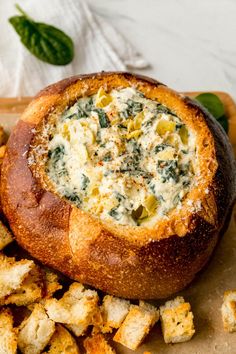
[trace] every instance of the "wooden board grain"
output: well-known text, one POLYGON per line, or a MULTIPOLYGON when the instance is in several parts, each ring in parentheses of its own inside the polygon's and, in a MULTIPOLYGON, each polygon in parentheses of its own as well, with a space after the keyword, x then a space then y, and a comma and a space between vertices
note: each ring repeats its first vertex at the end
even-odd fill
MULTIPOLYGON (((117 351, 117 354, 143 354, 145 351, 154 354, 236 354, 236 333, 231 334, 224 332, 223 327, 220 310, 222 303, 224 291, 230 289, 236 289, 236 224, 234 218, 232 218, 229 229, 219 243, 210 262, 205 270, 198 275, 193 283, 186 289, 178 295, 182 295, 186 300, 190 302, 193 310, 196 333, 190 342, 172 345, 168 345, 164 343, 161 332, 160 323, 155 326, 142 345, 136 352, 132 351, 120 345, 113 343, 117 351)), ((20 116, 26 105, 30 102, 31 98, 21 98, 17 99, 13 98, 0 99, 0 124, 10 131, 20 116)), ((217 92, 224 104, 229 121, 229 136, 236 154, 236 106, 231 96, 223 92, 217 92)), ((194 98, 199 92, 188 92, 187 95, 194 98)), ((154 304, 158 306, 164 303, 164 301, 158 301, 154 304)))

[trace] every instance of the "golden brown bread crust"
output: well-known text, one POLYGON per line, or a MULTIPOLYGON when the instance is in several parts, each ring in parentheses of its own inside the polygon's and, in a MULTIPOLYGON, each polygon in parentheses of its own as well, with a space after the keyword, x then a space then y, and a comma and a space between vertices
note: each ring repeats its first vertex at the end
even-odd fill
POLYGON ((3 209, 18 242, 40 261, 61 271, 72 278, 121 297, 150 299, 166 297, 184 288, 202 268, 210 257, 220 235, 227 227, 236 193, 236 173, 234 156, 227 137, 221 128, 210 115, 191 99, 178 94, 156 81, 148 78, 127 73, 99 73, 69 78, 50 86, 39 93, 27 108, 10 137, 2 169, 1 189, 3 209), (172 211, 170 219, 158 223, 153 229, 135 228, 101 222, 89 214, 78 209, 45 188, 33 169, 28 166, 27 159, 31 144, 38 138, 36 132, 49 117, 62 111, 67 105, 72 104, 82 95, 94 94, 101 85, 109 89, 134 85, 149 98, 156 99, 177 113, 197 134, 201 174, 198 187, 190 192, 191 200, 201 201, 201 208, 193 211, 185 206, 182 211, 172 211))

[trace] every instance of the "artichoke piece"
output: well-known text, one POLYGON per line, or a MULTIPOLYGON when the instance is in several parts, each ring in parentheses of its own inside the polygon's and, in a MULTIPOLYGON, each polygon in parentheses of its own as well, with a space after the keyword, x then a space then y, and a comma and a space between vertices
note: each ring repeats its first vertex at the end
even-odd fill
POLYGON ((132 211, 132 215, 133 219, 137 221, 140 220, 144 219, 144 218, 148 217, 148 212, 146 208, 144 206, 140 205, 137 209, 132 211))
POLYGON ((136 131, 132 131, 132 132, 127 134, 127 136, 126 136, 128 140, 133 139, 131 138, 137 139, 142 133, 142 131, 140 130, 134 130, 136 131))
POLYGON ((155 212, 156 209, 158 205, 158 202, 155 196, 154 195, 150 195, 145 199, 144 204, 144 206, 148 212, 149 215, 155 212))
POLYGON ((182 143, 186 145, 188 142, 188 131, 185 125, 184 125, 180 128, 179 133, 182 143))
POLYGON ((95 106, 98 108, 102 108, 106 106, 112 101, 112 97, 108 94, 105 91, 101 86, 98 91, 95 103, 95 106))
POLYGON ((143 111, 139 113, 135 116, 134 121, 134 129, 137 130, 141 128, 142 122, 144 118, 144 114, 143 111))
POLYGON ((157 126, 157 132, 160 136, 164 136, 167 132, 169 132, 171 133, 175 131, 176 123, 171 121, 161 120, 160 120, 157 126))

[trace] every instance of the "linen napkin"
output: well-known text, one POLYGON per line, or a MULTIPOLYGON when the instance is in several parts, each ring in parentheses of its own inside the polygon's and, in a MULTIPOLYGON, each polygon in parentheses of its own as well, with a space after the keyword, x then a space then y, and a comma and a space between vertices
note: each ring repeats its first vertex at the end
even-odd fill
POLYGON ((29 0, 19 1, 19 4, 28 15, 38 22, 42 22, 53 25, 61 29, 73 39, 75 50, 75 56, 72 62, 65 66, 55 66, 42 62, 31 54, 20 42, 20 38, 15 32, 13 28, 8 22, 8 18, 17 14, 17 10, 14 7, 15 0, 2 0, 0 3, 0 21, 1 25, 0 46, 0 96, 30 96, 34 95, 41 89, 49 84, 70 76, 78 74, 101 71, 124 70, 140 69, 149 66, 145 60, 124 37, 99 15, 92 12, 85 0, 39 0, 41 1, 29 0))

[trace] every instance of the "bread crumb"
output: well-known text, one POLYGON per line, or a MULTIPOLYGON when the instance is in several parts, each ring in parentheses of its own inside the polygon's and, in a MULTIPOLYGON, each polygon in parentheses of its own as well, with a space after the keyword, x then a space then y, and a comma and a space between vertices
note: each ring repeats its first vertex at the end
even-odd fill
POLYGON ((224 297, 223 302, 221 309, 224 328, 224 329, 229 332, 235 332, 236 330, 236 290, 229 290, 224 293, 224 297))
POLYGON ((127 300, 121 299, 117 297, 106 295, 103 300, 103 303, 101 309, 103 320, 102 333, 111 332, 113 328, 119 328, 127 315, 129 311, 130 306, 130 302, 127 300))
POLYGON ((6 308, 1 310, 0 315, 0 353, 3 354, 15 354, 17 351, 17 329, 13 329, 13 317, 10 310, 6 308))
POLYGON ((102 334, 97 334, 93 336, 86 338, 83 343, 86 350, 86 354, 115 354, 115 350, 108 344, 105 338, 102 334))
POLYGON ((23 354, 38 354, 42 352, 42 351, 49 342, 55 330, 55 323, 50 319, 48 317, 42 305, 40 304, 36 304, 31 314, 27 319, 23 321, 19 328, 18 344, 19 348, 23 354))
POLYGON ((80 354, 80 352, 75 340, 71 334, 61 325, 60 324, 56 324, 56 329, 48 345, 49 349, 42 354, 80 354))
POLYGON ((114 337, 114 341, 118 342, 132 350, 136 350, 141 343, 149 332, 153 325, 158 321, 159 317, 159 311, 153 306, 140 300, 139 306, 135 305, 131 305, 129 312, 127 316, 121 326, 116 333, 114 337))
POLYGON ((30 260, 25 260, 15 261, 15 258, 11 258, 4 255, 0 252, 0 299, 5 297, 9 295, 15 291, 15 290, 19 289, 24 280, 34 266, 34 262, 30 260))
POLYGON ((167 302, 162 306, 160 308, 160 316, 163 334, 165 343, 176 343, 183 342, 187 341, 191 339, 195 332, 193 320, 193 314, 191 311, 191 307, 189 303, 185 302, 183 297, 176 297, 175 299, 167 302))

